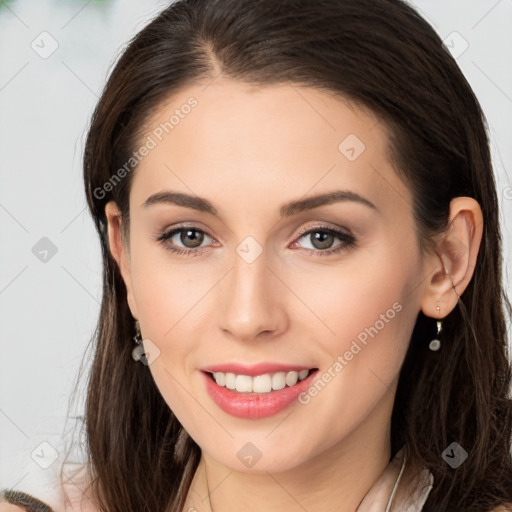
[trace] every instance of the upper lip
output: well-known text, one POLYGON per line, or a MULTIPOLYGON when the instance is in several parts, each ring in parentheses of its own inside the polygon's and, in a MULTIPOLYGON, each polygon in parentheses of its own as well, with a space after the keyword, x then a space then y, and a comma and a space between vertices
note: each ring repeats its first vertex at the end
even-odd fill
POLYGON ((242 375, 255 376, 270 373, 307 370, 312 369, 312 367, 295 364, 286 364, 271 362, 263 362, 251 365, 246 365, 232 362, 234 363, 225 363, 206 366, 201 368, 202 371, 207 372, 216 373, 214 372, 231 373, 242 375))

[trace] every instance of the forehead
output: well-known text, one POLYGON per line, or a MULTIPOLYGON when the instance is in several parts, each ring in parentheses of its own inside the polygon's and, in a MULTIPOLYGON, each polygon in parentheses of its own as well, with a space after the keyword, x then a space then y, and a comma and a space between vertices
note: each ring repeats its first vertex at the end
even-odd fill
POLYGON ((152 147, 139 163, 133 181, 131 194, 138 206, 150 195, 165 188, 233 202, 256 206, 264 196, 266 203, 296 198, 340 188, 370 196, 375 204, 392 204, 400 200, 402 208, 408 208, 410 198, 408 190, 395 173, 388 159, 388 139, 385 125, 373 113, 323 90, 288 84, 265 86, 252 86, 224 79, 212 83, 186 87, 160 104, 146 125, 141 143, 152 147))

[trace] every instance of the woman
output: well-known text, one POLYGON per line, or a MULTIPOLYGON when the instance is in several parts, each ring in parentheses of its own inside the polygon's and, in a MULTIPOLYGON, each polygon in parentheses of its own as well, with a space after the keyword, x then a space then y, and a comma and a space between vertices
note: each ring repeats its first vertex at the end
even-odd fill
POLYGON ((507 355, 505 314, 511 314, 501 282, 501 246, 495 186, 483 113, 467 81, 433 29, 401 0, 259 0, 181 0, 171 5, 133 39, 112 72, 92 119, 84 155, 84 180, 88 204, 102 241, 104 269, 103 302, 96 336, 97 346, 89 383, 85 423, 89 458, 88 473, 68 481, 63 491, 73 504, 57 506, 72 510, 144 511, 317 510, 476 512, 504 510, 512 500, 510 365, 507 355))

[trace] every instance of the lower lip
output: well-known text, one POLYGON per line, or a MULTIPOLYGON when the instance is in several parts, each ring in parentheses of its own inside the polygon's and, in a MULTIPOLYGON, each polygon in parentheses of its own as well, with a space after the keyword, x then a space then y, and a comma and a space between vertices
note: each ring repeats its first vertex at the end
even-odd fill
POLYGON ((202 372, 205 380, 207 390, 210 396, 219 407, 225 412, 235 417, 250 419, 257 419, 272 416, 284 410, 294 402, 302 392, 306 391, 310 386, 318 370, 314 370, 303 380, 298 382, 293 386, 265 393, 257 394, 249 394, 239 393, 219 385, 212 379, 208 373, 202 372))

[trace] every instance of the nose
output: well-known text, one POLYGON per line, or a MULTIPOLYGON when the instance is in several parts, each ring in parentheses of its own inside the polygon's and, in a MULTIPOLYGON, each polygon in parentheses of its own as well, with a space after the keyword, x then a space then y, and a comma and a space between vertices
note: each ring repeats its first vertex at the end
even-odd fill
POLYGON ((287 328, 288 322, 284 304, 286 296, 285 287, 282 282, 267 265, 267 261, 263 253, 255 261, 248 263, 237 255, 234 259, 233 267, 221 284, 218 291, 220 295, 220 313, 219 326, 225 333, 229 333, 235 340, 249 341, 264 337, 274 337, 281 333, 287 328))

